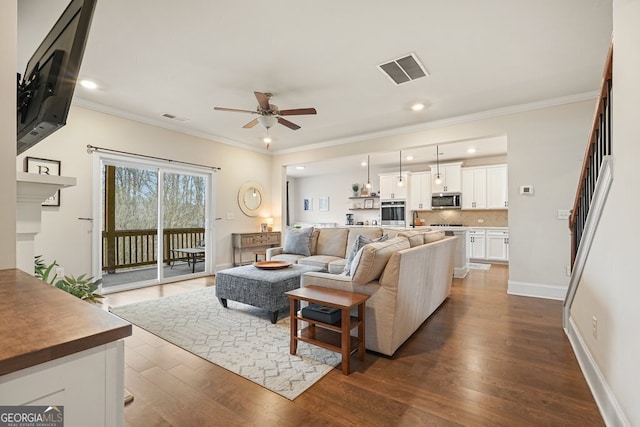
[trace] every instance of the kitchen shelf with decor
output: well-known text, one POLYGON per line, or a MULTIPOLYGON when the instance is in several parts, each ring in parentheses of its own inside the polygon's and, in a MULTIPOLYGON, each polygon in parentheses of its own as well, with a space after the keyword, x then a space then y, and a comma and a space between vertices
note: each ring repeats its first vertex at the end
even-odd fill
POLYGON ((347 210, 353 211, 360 210, 365 210, 370 211, 375 210, 379 210, 379 204, 378 202, 380 197, 377 195, 373 196, 372 194, 368 196, 352 196, 348 198, 351 200, 361 200, 363 203, 358 202, 354 202, 354 205, 357 204, 357 206, 353 206, 347 210), (366 201, 370 199, 370 203, 366 201))

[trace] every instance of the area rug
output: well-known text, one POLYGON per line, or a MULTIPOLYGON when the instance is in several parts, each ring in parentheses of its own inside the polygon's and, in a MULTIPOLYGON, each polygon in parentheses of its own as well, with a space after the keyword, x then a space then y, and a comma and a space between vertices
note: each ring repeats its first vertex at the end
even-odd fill
POLYGON ((214 287, 198 290, 124 306, 111 308, 111 312, 144 329, 186 350, 292 400, 301 394, 341 362, 341 354, 300 342, 297 355, 289 354, 290 337, 288 317, 281 315, 277 324, 272 324, 266 311, 233 301, 228 301, 228 309, 224 309, 217 300, 214 287))
POLYGON ((469 263, 469 269, 484 270, 488 270, 491 268, 491 264, 479 263, 469 263))

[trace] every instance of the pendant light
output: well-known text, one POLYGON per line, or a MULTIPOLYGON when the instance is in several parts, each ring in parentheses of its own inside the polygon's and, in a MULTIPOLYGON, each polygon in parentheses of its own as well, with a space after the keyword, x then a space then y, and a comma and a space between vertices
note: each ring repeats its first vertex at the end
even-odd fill
POLYGON ((367 159, 367 182, 365 186, 368 190, 372 188, 370 181, 370 157, 368 154, 367 159))
POLYGON ((437 171, 436 175, 435 184, 439 185, 442 184, 442 180, 440 176, 439 167, 439 146, 436 147, 437 152, 436 153, 437 167, 437 171))
POLYGON ((397 186, 401 188, 404 184, 402 177, 402 151, 400 151, 399 162, 399 177, 397 182, 397 186))

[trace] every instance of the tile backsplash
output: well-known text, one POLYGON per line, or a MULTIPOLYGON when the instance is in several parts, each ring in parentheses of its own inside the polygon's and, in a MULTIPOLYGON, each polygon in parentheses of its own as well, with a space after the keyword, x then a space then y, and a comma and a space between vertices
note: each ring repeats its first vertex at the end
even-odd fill
MULTIPOLYGON (((508 210, 502 209, 500 210, 450 210, 428 211, 418 211, 418 218, 422 220, 424 225, 437 224, 460 224, 471 227, 475 226, 480 227, 508 227, 508 210)), ((413 221, 410 216, 407 221, 409 224, 413 221)))

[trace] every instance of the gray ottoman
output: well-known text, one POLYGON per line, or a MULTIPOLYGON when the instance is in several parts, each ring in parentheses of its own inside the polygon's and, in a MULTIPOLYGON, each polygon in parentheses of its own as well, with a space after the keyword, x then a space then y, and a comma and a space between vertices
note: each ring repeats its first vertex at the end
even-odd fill
POLYGON ((216 295, 222 305, 226 308, 228 299, 261 308, 270 312, 271 323, 276 323, 279 309, 289 306, 289 299, 283 293, 300 287, 300 278, 305 272, 322 271, 323 268, 294 264, 288 268, 273 270, 265 270, 249 265, 222 270, 216 273, 215 289, 216 295))

